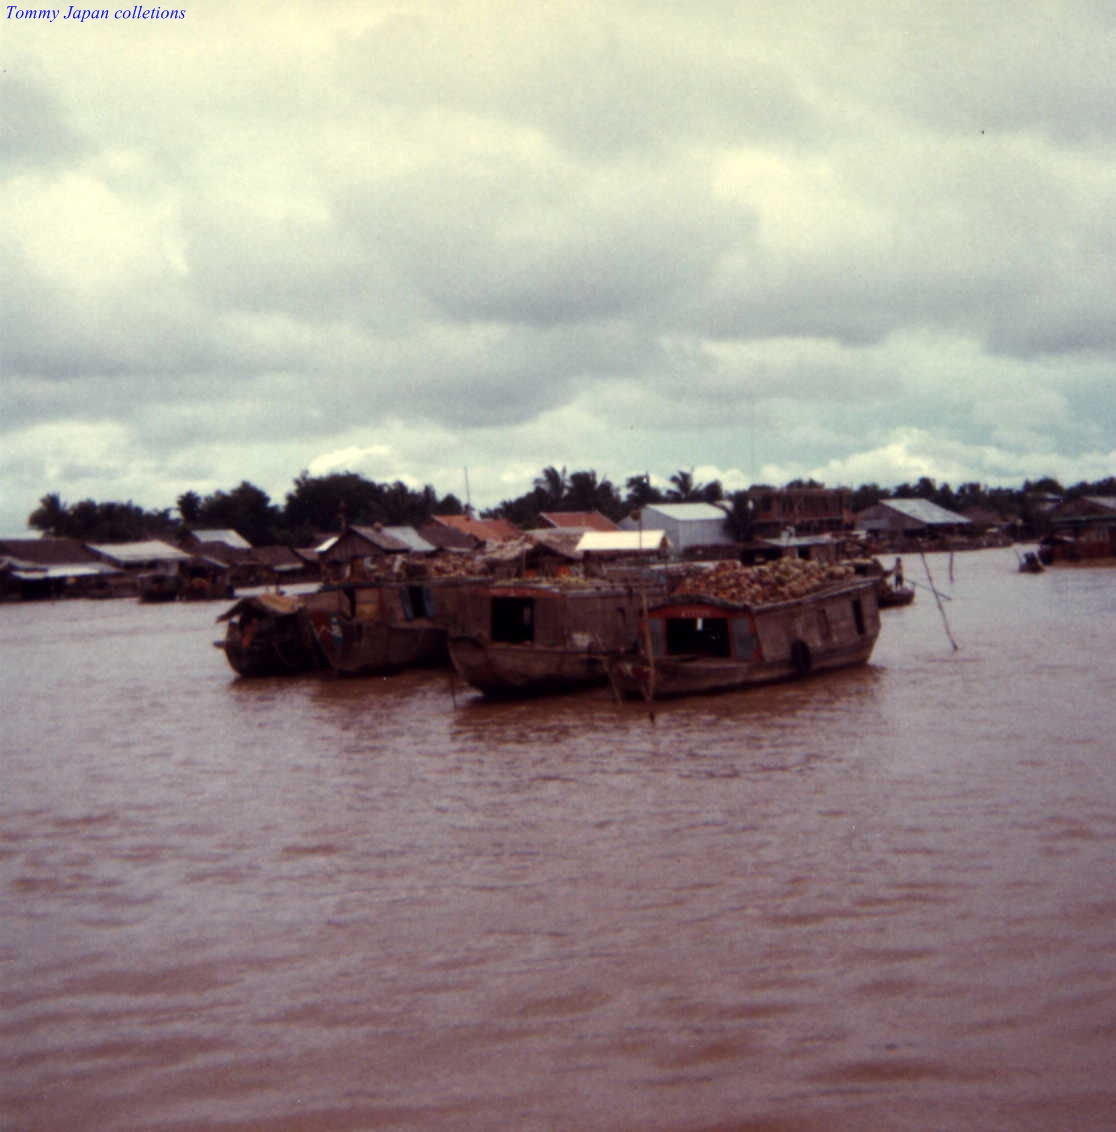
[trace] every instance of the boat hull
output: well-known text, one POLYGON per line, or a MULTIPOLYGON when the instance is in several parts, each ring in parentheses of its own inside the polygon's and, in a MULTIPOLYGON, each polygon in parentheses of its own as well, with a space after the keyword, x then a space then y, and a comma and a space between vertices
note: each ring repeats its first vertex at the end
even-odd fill
POLYGON ((241 676, 285 676, 313 671, 326 666, 326 661, 313 635, 300 598, 274 594, 263 594, 240 599, 217 619, 227 623, 224 640, 214 643, 223 650, 230 666, 241 676))
POLYGON ((652 667, 643 657, 610 659, 607 670, 609 680, 617 693, 627 698, 658 699, 739 690, 793 680, 820 673, 865 664, 870 658, 874 645, 874 639, 820 653, 810 652, 808 665, 789 657, 782 661, 748 661, 702 657, 658 657, 652 667))
POLYGON ((392 674, 411 667, 438 667, 448 664, 447 631, 439 626, 412 624, 405 627, 379 622, 361 622, 333 614, 317 612, 309 614, 314 635, 331 668, 343 675, 381 675, 392 674))
POLYGON ((878 587, 877 598, 879 608, 894 608, 909 605, 914 601, 915 593, 914 589, 910 587, 895 588, 885 584, 878 587))
POLYGON ((744 689, 866 663, 871 655, 880 630, 876 583, 870 578, 835 587, 827 587, 801 597, 761 606, 741 605, 698 594, 678 595, 651 608, 644 618, 644 632, 640 649, 632 654, 617 654, 609 659, 608 676, 617 695, 651 699, 744 689))
POLYGON ((302 617, 297 613, 244 624, 233 620, 228 624, 224 641, 218 643, 234 671, 243 676, 258 677, 294 675, 314 671, 325 667, 325 660, 311 638, 307 635, 302 617))
POLYGON ((468 636, 456 636, 449 640, 450 659, 456 672, 471 685, 490 697, 520 697, 572 691, 605 684, 608 675, 603 656, 591 652, 567 648, 495 643, 468 636))

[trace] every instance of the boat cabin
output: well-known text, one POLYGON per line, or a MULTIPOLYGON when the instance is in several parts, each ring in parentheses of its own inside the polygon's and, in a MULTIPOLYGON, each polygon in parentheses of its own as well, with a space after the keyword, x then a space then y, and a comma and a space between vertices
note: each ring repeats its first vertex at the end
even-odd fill
POLYGON ((873 590, 861 584, 837 593, 813 595, 809 598, 760 607, 749 607, 712 600, 688 600, 663 603, 650 610, 646 621, 654 657, 720 658, 748 663, 789 656, 795 664, 808 663, 812 653, 823 653, 843 643, 874 636, 878 631, 878 612, 873 590))
POLYGON ((638 631, 639 611, 638 597, 626 587, 529 584, 478 586, 462 595, 456 632, 483 637, 496 644, 507 644, 604 649, 625 648, 632 644, 638 631))

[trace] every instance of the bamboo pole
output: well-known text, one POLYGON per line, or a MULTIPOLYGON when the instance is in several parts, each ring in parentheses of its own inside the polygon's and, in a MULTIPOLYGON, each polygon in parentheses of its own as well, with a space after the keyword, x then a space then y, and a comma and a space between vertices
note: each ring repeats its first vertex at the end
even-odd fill
POLYGON ((924 551, 919 551, 930 587, 934 595, 942 619, 946 634, 954 651, 958 651, 959 647, 951 632, 944 608, 941 601, 941 597, 934 585, 930 569, 924 551))

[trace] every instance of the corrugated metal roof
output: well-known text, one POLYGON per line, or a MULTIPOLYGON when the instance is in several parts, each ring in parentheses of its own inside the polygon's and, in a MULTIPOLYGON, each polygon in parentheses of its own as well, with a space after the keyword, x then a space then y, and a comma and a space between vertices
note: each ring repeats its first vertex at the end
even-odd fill
POLYGON ((387 528, 381 525, 369 526, 352 524, 347 531, 356 533, 361 537, 380 549, 389 552, 402 551, 408 549, 407 543, 389 533, 387 528))
POLYGON ((383 526, 367 526, 352 524, 343 534, 332 536, 319 545, 315 550, 319 555, 327 553, 346 537, 355 536, 379 550, 391 553, 410 550, 410 546, 406 541, 383 526))
POLYGON ((245 550, 251 549, 251 545, 246 539, 233 529, 199 529, 191 532, 193 537, 199 542, 203 543, 210 542, 222 543, 232 548, 245 550))
POLYGON ((383 526, 383 532, 406 544, 412 552, 421 553, 432 553, 436 549, 432 544, 422 537, 413 526, 383 526))
POLYGON ((927 525, 938 525, 969 524, 970 520, 960 514, 950 511, 924 499, 885 499, 880 501, 880 505, 890 508, 927 525))
POLYGON ((91 550, 105 558, 125 565, 129 564, 136 565, 147 562, 176 561, 188 561, 192 555, 158 539, 134 542, 111 544, 87 544, 91 550))
POLYGON ((1103 509, 1116 512, 1116 497, 1106 496, 1086 496, 1085 499, 1089 502, 1103 509))
POLYGON ((83 577, 116 575, 121 572, 106 563, 96 562, 88 562, 40 567, 30 566, 12 571, 13 575, 26 580, 45 579, 59 579, 83 577))
POLYGON ((662 503, 648 504, 643 511, 660 514, 678 522, 693 521, 724 520, 726 516, 725 510, 717 505, 705 502, 689 502, 685 503, 662 503))
POLYGON ((664 530, 645 529, 641 531, 588 531, 583 533, 577 545, 578 552, 585 553, 618 551, 633 552, 656 552, 664 545, 670 545, 664 530))

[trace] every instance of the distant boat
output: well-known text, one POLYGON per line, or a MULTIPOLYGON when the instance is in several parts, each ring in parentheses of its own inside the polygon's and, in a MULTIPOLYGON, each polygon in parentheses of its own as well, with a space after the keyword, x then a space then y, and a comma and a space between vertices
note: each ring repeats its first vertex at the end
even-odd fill
POLYGON ((136 582, 139 601, 145 603, 158 603, 175 601, 179 598, 183 583, 177 573, 153 571, 137 574, 136 582))
POLYGON ((912 586, 904 585, 901 579, 901 575, 897 575, 895 569, 886 570, 876 557, 855 559, 850 564, 858 576, 875 578, 877 585, 877 603, 880 609, 900 607, 911 604, 915 598, 915 590, 912 586))
POLYGON ((1038 556, 1035 552, 1026 552, 1019 561, 1018 571, 1022 573, 1031 573, 1035 574, 1044 572, 1044 567, 1038 556))
POLYGON ((913 587, 907 586, 892 586, 884 579, 880 579, 877 588, 877 601, 880 608, 890 608, 908 605, 914 601, 915 591, 913 587))
POLYGON ((868 662, 880 629, 876 578, 856 578, 836 583, 800 597, 761 606, 726 601, 697 592, 674 594, 669 600, 656 603, 647 610, 638 655, 611 657, 607 671, 617 694, 648 699, 732 690, 797 678, 868 662))

